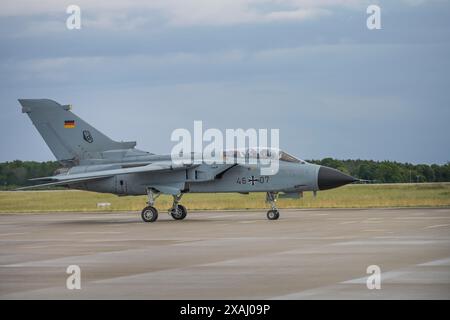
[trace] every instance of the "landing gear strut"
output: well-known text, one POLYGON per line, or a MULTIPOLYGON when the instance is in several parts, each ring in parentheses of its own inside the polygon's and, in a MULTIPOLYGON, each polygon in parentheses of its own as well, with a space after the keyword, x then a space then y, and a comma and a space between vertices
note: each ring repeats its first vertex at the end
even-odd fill
POLYGON ((186 217, 187 213, 187 211, 186 207, 180 204, 179 203, 183 195, 181 192, 179 195, 173 195, 173 204, 171 209, 169 209, 169 214, 171 215, 173 219, 178 220, 182 220, 186 217))
POLYGON ((267 192, 266 197, 266 202, 269 202, 272 208, 272 209, 267 212, 267 218, 270 220, 276 220, 278 219, 280 215, 278 210, 276 206, 277 194, 278 193, 272 192, 267 192))
POLYGON ((157 220, 158 216, 158 212, 154 205, 155 200, 159 197, 160 193, 156 192, 155 192, 150 188, 148 188, 147 191, 148 199, 148 203, 147 201, 148 206, 143 209, 141 213, 141 216, 144 222, 153 222, 157 220))

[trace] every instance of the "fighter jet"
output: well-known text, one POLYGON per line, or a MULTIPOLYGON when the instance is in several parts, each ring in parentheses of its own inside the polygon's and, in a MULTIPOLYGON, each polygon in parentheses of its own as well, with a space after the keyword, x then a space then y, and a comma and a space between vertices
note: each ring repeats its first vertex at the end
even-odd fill
POLYGON ((257 161, 250 163, 239 161, 220 163, 173 163, 171 155, 159 155, 136 149, 136 142, 115 142, 71 112, 71 105, 62 105, 50 99, 19 99, 23 113, 27 114, 62 167, 56 171, 54 176, 31 179, 43 183, 19 189, 26 189, 56 186, 63 186, 73 189, 115 194, 119 196, 134 195, 148 195, 148 202, 140 214, 144 222, 155 222, 158 217, 158 210, 154 207, 158 195, 165 194, 173 196, 173 203, 168 213, 176 220, 183 220, 187 214, 187 208, 179 203, 185 193, 217 193, 230 192, 246 194, 253 192, 265 192, 267 202, 271 204, 266 216, 270 220, 277 220, 280 215, 276 203, 277 197, 298 198, 306 191, 315 192, 335 188, 359 180, 332 168, 306 162, 283 151, 273 152, 268 149, 262 152, 249 149, 224 151, 224 157, 231 157, 236 160, 249 159, 255 157, 257 161), (277 173, 273 175, 262 175, 258 161, 262 156, 275 157, 279 165, 277 173))

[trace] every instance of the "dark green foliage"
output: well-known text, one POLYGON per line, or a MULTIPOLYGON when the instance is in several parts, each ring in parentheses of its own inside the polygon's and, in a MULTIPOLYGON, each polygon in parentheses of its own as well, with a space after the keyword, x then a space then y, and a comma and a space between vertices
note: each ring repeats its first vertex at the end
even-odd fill
POLYGON ((379 183, 397 183, 420 182, 450 182, 450 162, 444 165, 438 165, 434 164, 430 166, 425 164, 414 165, 409 163, 401 163, 389 161, 357 160, 338 160, 330 158, 325 158, 321 160, 311 160, 310 162, 335 168, 361 179, 370 180, 379 183))
POLYGON ((61 166, 58 162, 54 161, 43 162, 27 161, 22 161, 16 160, 11 162, 0 163, 0 187, 3 189, 7 189, 18 186, 24 186, 33 184, 27 179, 49 176, 53 175, 55 170, 61 166))

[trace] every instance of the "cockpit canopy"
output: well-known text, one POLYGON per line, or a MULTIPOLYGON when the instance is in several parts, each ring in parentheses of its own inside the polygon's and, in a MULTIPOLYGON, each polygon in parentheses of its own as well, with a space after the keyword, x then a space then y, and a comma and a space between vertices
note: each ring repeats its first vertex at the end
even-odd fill
POLYGON ((279 159, 282 161, 298 163, 304 164, 307 162, 303 160, 295 157, 295 156, 289 154, 283 151, 280 151, 280 155, 279 159))
POLYGON ((270 160, 268 159, 274 160, 278 159, 278 160, 287 162, 304 164, 307 162, 300 159, 281 150, 272 148, 251 148, 247 149, 237 149, 227 150, 223 151, 223 155, 224 159, 233 157, 236 158, 241 158, 250 159, 248 158, 257 159, 265 159, 270 160))

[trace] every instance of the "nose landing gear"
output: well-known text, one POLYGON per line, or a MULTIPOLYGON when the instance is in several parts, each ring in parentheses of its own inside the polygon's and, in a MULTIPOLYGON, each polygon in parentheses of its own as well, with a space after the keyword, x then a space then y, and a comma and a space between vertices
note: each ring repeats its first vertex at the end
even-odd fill
POLYGON ((267 192, 266 197, 266 202, 269 202, 271 205, 272 209, 267 212, 267 218, 270 220, 277 220, 280 216, 279 212, 276 206, 277 194, 278 193, 272 192, 267 192))

